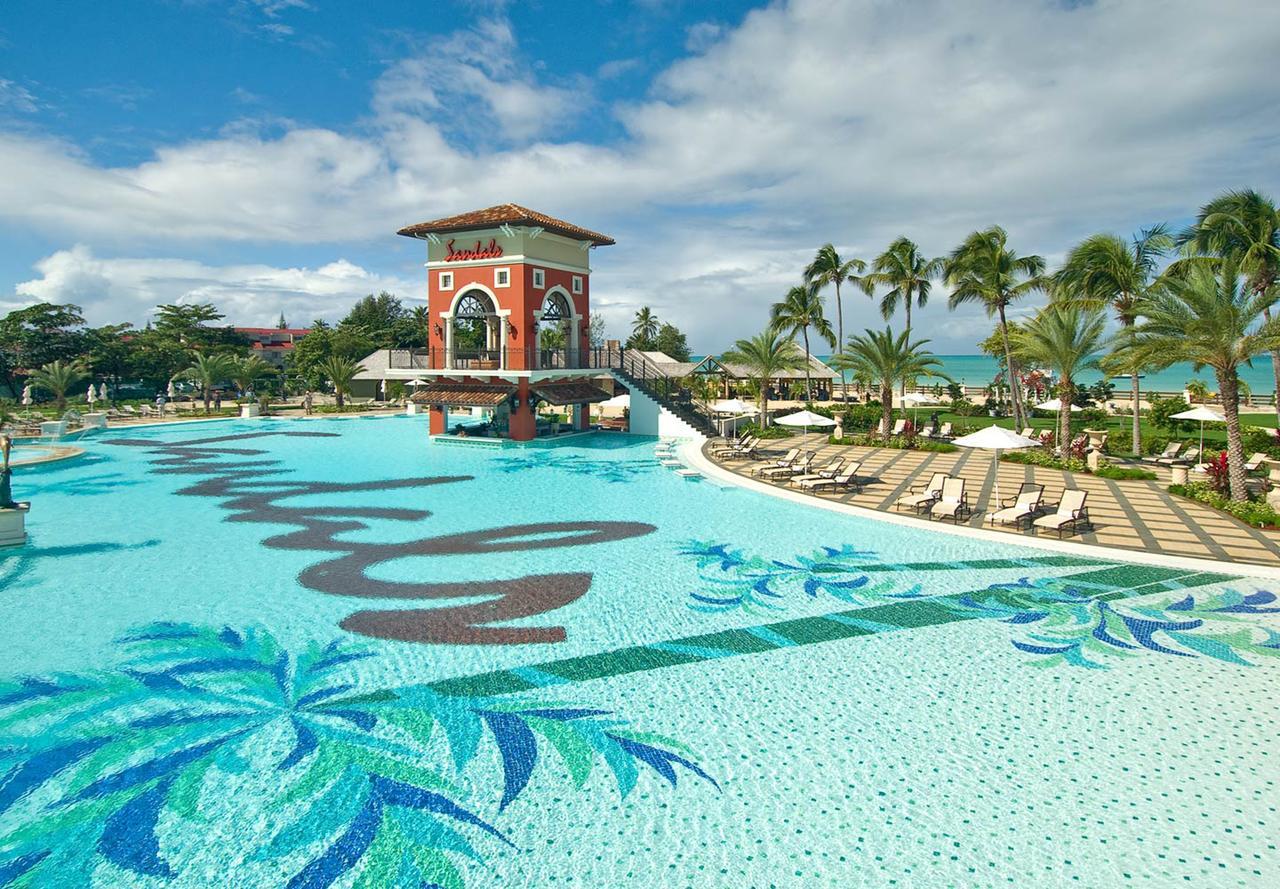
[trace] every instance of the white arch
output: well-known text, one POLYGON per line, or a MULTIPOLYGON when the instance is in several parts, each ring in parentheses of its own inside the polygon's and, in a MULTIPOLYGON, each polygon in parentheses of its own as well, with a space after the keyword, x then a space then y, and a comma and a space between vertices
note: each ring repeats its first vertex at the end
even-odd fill
POLYGON ((495 313, 499 312, 499 303, 495 292, 484 285, 475 283, 458 286, 458 291, 452 299, 447 313, 442 313, 442 316, 451 317, 456 313, 457 307, 462 298, 466 296, 471 290, 477 290, 485 294, 489 297, 495 313))

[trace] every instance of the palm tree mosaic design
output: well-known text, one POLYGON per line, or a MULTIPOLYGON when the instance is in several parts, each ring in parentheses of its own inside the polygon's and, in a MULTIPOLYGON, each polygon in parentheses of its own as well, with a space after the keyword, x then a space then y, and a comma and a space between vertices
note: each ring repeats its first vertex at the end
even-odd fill
POLYGON ((717 782, 679 741, 637 730, 609 711, 524 696, 499 699, 443 696, 424 686, 367 689, 352 668, 375 653, 338 641, 291 652, 264 629, 218 629, 164 622, 142 628, 120 640, 125 654, 117 669, 89 674, 21 678, 0 689, 0 885, 47 886, 88 885, 96 878, 123 882, 195 880, 192 837, 217 836, 224 860, 238 860, 244 874, 272 885, 323 887, 355 877, 357 885, 465 886, 464 868, 482 867, 485 849, 521 845, 494 822, 523 794, 535 772, 554 759, 581 793, 602 763, 625 798, 649 771, 675 787, 681 771, 718 790, 717 782), (485 747, 496 748, 497 772, 474 767, 485 747))

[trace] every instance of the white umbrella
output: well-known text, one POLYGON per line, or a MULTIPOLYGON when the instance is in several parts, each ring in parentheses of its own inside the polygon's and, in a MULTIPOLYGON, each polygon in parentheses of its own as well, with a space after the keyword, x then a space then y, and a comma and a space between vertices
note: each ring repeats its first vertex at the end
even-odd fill
POLYGON ((1170 416, 1174 419, 1199 420, 1200 424, 1200 448, 1203 453, 1204 435, 1204 422, 1216 422, 1225 423, 1225 417, 1202 405, 1170 416))
POLYGON ((713 412, 727 414, 742 414, 758 412, 758 408, 737 398, 718 400, 712 403, 711 408, 713 412))
POLYGON ((1019 449, 1038 446, 1039 442, 994 424, 977 432, 956 439, 951 443, 963 447, 994 450, 995 480, 994 503, 1000 504, 998 469, 999 465, 999 451, 1006 449, 1019 449))
POLYGON ((93 386, 91 384, 88 388, 86 395, 86 401, 91 407, 97 400, 96 392, 93 386))
POLYGON ((380 398, 385 401, 386 397, 386 380, 384 379, 379 382, 379 388, 380 398))
POLYGON ((938 402, 930 395, 919 392, 910 392, 903 396, 901 400, 904 407, 909 405, 912 409, 912 418, 913 426, 916 426, 916 409, 919 405, 926 404, 935 404, 938 402))
POLYGON ((599 403, 599 408, 620 409, 630 409, 630 393, 622 393, 599 403))
POLYGON ((407 385, 415 387, 427 385, 426 381, 420 378, 415 378, 408 381, 407 385))
POLYGON ((32 388, 30 384, 26 384, 22 392, 21 401, 24 406, 29 406, 33 404, 32 388))
POLYGON ((105 382, 102 382, 99 387, 99 400, 104 401, 108 401, 109 399, 108 391, 105 382))
MULTIPOLYGON (((1059 413, 1064 409, 1060 399, 1056 398, 1034 405, 1038 409, 1059 413)), ((1063 443, 1059 441, 1059 431, 1060 423, 1055 422, 1054 431, 1054 440, 1058 442, 1058 447, 1063 447, 1063 443)), ((1070 405, 1070 412, 1079 412, 1084 409, 1074 403, 1070 405)))
POLYGON ((781 425, 795 427, 800 426, 804 427, 804 434, 807 435, 807 426, 832 427, 836 425, 835 420, 807 410, 803 410, 774 420, 781 425))
POLYGON ((169 400, 174 400, 176 397, 176 389, 173 381, 170 379, 167 389, 166 395, 169 400))

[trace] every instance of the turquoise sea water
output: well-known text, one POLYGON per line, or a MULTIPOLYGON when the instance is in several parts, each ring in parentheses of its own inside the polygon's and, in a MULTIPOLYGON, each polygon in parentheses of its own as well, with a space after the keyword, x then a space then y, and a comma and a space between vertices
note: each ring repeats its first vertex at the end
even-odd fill
POLYGON ((86 457, 15 474, 14 495, 32 502, 29 545, 0 557, 6 618, 0 640, 0 886, 641 886, 1122 885, 1272 886, 1277 881, 1273 687, 1280 676, 1280 621, 1270 583, 1227 572, 1206 573, 1087 559, 837 515, 710 482, 683 480, 654 461, 652 440, 600 434, 553 447, 500 450, 427 443, 425 417, 304 421, 241 421, 120 431, 85 441, 86 457))

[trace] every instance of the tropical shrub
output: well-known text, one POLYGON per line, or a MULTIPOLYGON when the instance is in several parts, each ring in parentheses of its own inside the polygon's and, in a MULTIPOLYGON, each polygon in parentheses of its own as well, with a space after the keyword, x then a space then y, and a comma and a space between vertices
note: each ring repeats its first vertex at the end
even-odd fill
POLYGON ((1243 438, 1245 451, 1250 453, 1259 452, 1267 453, 1271 457, 1280 458, 1280 430, 1273 429, 1251 428, 1245 431, 1243 438))
POLYGON ((1143 469, 1138 468, 1122 467, 1104 460, 1099 466, 1098 470, 1093 473, 1097 477, 1114 480, 1143 480, 1154 481, 1158 477, 1156 473, 1143 469))
POLYGON ((961 399, 952 403, 951 412, 959 416, 966 417, 970 417, 982 415, 986 413, 985 408, 966 399, 961 399))
POLYGON ((878 402, 863 404, 846 407, 841 416, 841 422, 847 432, 860 431, 868 431, 876 427, 882 417, 882 405, 878 402))
POLYGON ((1172 415, 1189 409, 1188 403, 1181 397, 1162 398, 1154 397, 1150 401, 1151 406, 1149 413, 1152 423, 1158 427, 1172 432, 1187 431, 1192 425, 1190 421, 1172 419, 1172 415))
POLYGON ((1227 496, 1215 492, 1209 483, 1201 482, 1194 482, 1187 485, 1170 485, 1168 489, 1170 493, 1200 502, 1231 515, 1250 526, 1268 528, 1280 526, 1280 515, 1263 499, 1251 499, 1243 501, 1232 500, 1227 496))
POLYGON ((790 438, 794 433, 790 428, 773 425, 762 429, 757 422, 746 422, 737 427, 738 436, 751 434, 765 440, 790 438))

